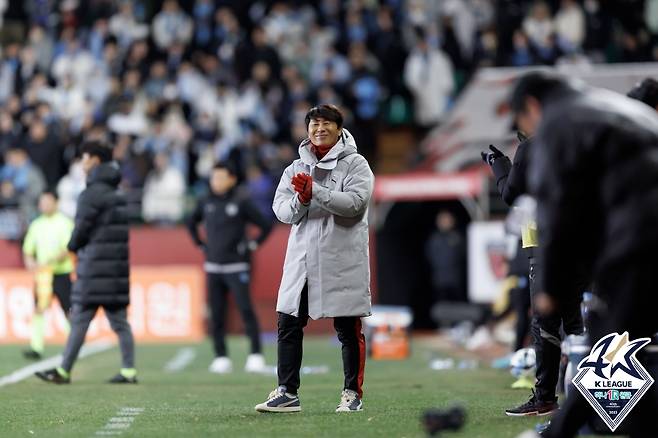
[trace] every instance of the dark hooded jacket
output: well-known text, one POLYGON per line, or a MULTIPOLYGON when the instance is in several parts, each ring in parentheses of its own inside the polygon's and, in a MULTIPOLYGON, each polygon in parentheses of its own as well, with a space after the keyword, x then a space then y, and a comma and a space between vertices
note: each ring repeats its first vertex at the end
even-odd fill
POLYGON ((593 279, 602 293, 609 283, 603 276, 634 269, 634 263, 658 255, 658 114, 644 104, 610 91, 566 85, 548 96, 541 102, 544 114, 533 143, 530 162, 529 186, 538 203, 537 218, 540 241, 540 259, 544 266, 543 287, 549 295, 558 296, 570 293, 569 283, 578 269, 585 268, 584 274, 593 279))
POLYGON ((102 163, 92 170, 87 180, 87 187, 79 197, 74 230, 67 249, 78 255, 77 280, 73 286, 72 303, 86 305, 129 305, 129 230, 126 209, 126 200, 117 188, 121 179, 120 171, 116 163, 102 163))

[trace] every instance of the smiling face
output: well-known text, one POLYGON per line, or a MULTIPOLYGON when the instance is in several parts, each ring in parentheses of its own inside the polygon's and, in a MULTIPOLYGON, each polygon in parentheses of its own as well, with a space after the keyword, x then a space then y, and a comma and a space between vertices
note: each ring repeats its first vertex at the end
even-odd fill
POLYGON ((341 133, 341 131, 336 122, 330 121, 320 117, 316 118, 312 118, 309 123, 308 128, 308 136, 312 143, 317 146, 329 147, 336 144, 341 133))

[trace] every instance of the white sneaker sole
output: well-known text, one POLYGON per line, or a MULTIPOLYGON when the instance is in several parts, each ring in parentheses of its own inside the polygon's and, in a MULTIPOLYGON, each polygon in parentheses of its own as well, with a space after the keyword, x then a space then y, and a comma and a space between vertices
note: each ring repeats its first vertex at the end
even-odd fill
POLYGON ((363 405, 361 402, 356 410, 352 410, 347 407, 339 407, 334 411, 337 412, 359 412, 363 411, 363 405))
POLYGON ((534 411, 525 413, 510 413, 506 412, 506 415, 512 417, 523 417, 540 416, 538 417, 544 416, 551 415, 558 411, 557 410, 556 408, 555 410, 539 413, 538 411, 534 411))
POLYGON ((520 413, 511 413, 505 412, 506 416, 513 417, 523 417, 538 416, 538 412, 536 411, 532 411, 534 412, 520 413))
POLYGON ((288 413, 301 412, 301 406, 285 407, 269 407, 265 405, 257 405, 255 408, 256 411, 264 413, 268 412, 277 413, 288 413))

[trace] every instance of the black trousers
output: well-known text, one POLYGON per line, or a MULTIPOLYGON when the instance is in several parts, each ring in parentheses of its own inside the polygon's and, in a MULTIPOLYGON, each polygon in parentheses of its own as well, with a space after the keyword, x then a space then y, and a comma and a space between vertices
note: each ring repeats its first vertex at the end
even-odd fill
POLYGON ((53 277, 53 292, 57 297, 63 310, 68 318, 71 308, 71 292, 72 284, 69 273, 64 274, 55 274, 53 277))
POLYGON ((515 339, 513 351, 517 351, 524 347, 524 342, 526 337, 529 332, 531 323, 530 313, 531 305, 531 299, 528 280, 522 287, 517 287, 511 290, 512 305, 517 317, 515 329, 515 339))
POLYGON ((556 396, 556 388, 558 381, 561 356, 561 329, 568 335, 574 334, 581 335, 584 331, 581 309, 582 293, 587 288, 587 283, 578 279, 574 279, 572 294, 566 294, 572 297, 560 307, 560 312, 550 316, 540 315, 535 309, 534 303, 536 294, 540 292, 537 282, 540 267, 535 258, 531 258, 529 280, 532 309, 531 334, 533 346, 536 354, 536 380, 535 391, 538 398, 544 401, 552 401, 556 396))
POLYGON ((211 312, 212 333, 216 357, 227 356, 225 337, 225 325, 227 305, 227 293, 231 291, 241 314, 251 346, 251 353, 261 353, 261 347, 259 325, 251 303, 249 287, 250 286, 249 273, 245 272, 226 274, 207 273, 208 298, 211 312))
MULTIPOLYGON (((622 266, 611 267, 602 271, 596 281, 595 292, 600 304, 590 309, 587 320, 590 343, 593 345, 604 336, 612 332, 621 333, 628 331, 631 340, 643 337, 651 337, 658 333, 658 319, 656 315, 658 304, 655 276, 656 269, 655 254, 647 254, 634 260, 628 258, 622 266)), ((600 423, 598 416, 579 391, 574 389, 553 419, 545 437, 568 438, 576 436, 581 427, 592 420, 600 423)), ((643 438, 658 437, 658 422, 656 418, 658 411, 658 383, 654 383, 616 430, 633 438, 643 438)), ((637 353, 637 358, 652 376, 654 380, 658 380, 658 353, 649 354, 645 349, 637 353)))
MULTIPOLYGON (((308 290, 306 285, 302 292, 298 317, 278 312, 278 385, 286 387, 287 392, 296 394, 300 385, 300 374, 303 352, 303 330, 308 322, 308 290)), ((342 347, 342 356, 344 372, 344 389, 349 389, 357 392, 361 398, 364 375, 366 349, 365 344, 365 337, 362 332, 361 317, 334 317, 334 327, 342 347)))
MULTIPOLYGON (((63 311, 68 319, 71 308, 71 294, 72 284, 69 273, 64 274, 54 274, 52 284, 53 293, 57 298, 63 311)), ((35 307, 39 307, 39 298, 35 287, 34 293, 35 307)))

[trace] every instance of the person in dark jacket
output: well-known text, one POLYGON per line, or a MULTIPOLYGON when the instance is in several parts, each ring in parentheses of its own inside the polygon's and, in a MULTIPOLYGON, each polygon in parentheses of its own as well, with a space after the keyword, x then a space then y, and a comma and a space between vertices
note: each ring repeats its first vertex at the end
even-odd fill
POLYGON ((71 297, 72 306, 70 318, 71 330, 65 349, 61 366, 35 375, 50 383, 70 383, 70 373, 84 340, 87 330, 99 307, 103 308, 112 329, 118 336, 122 359, 122 369, 108 383, 137 383, 134 361, 134 342, 131 328, 127 318, 127 307, 129 303, 129 231, 125 199, 117 188, 121 179, 119 168, 112 160, 112 149, 99 141, 90 141, 82 145, 82 165, 87 175, 87 187, 79 196, 74 229, 67 249, 77 255, 77 279, 74 284, 71 297))
POLYGON ((47 187, 51 189, 56 187, 58 181, 64 174, 65 163, 63 159, 64 151, 63 145, 55 135, 49 132, 46 123, 39 119, 35 119, 31 124, 29 129, 29 133, 25 142, 24 147, 29 156, 31 161, 39 167, 42 171, 46 180, 47 187))
POLYGON ((465 284, 466 248, 464 238, 455 227, 455 218, 453 214, 447 211, 440 211, 436 218, 436 229, 430 237, 426 245, 426 256, 432 270, 432 283, 434 290, 434 301, 439 302, 443 301, 462 302, 467 300, 465 284))
POLYGON ((237 172, 230 163, 219 163, 213 168, 210 178, 211 196, 198 203, 196 209, 187 222, 188 229, 193 240, 205 253, 206 260, 204 267, 207 274, 208 297, 210 305, 215 358, 208 369, 212 372, 223 374, 232 371, 232 363, 228 357, 225 339, 225 318, 228 290, 232 292, 240 311, 251 345, 251 352, 244 367, 247 372, 261 372, 265 365, 264 358, 261 353, 261 347, 259 325, 250 298, 250 255, 269 235, 272 225, 249 199, 237 191, 237 172), (246 227, 249 223, 257 225, 261 232, 255 239, 249 239, 246 232, 246 227), (205 242, 200 236, 198 226, 203 221, 206 233, 205 242))
MULTIPOLYGON (((522 225, 522 246, 528 258, 529 266, 529 286, 532 315, 530 329, 532 344, 536 354, 536 379, 533 394, 527 402, 505 411, 507 416, 527 416, 548 414, 558 409, 556 390, 559 377, 561 354, 561 329, 568 335, 582 335, 584 329, 580 306, 582 299, 580 294, 573 294, 572 299, 561 308, 561 312, 549 316, 538 314, 534 301, 539 291, 537 279, 541 274, 542 267, 536 256, 538 244, 536 223, 526 214, 522 214, 527 218, 522 225)), ((528 193, 526 180, 532 146, 532 141, 519 131, 518 136, 520 141, 512 161, 494 146, 490 146, 491 153, 483 153, 482 157, 492 168, 498 189, 504 202, 511 206, 522 196, 528 193)), ((588 282, 579 277, 575 277, 571 281, 583 292, 588 282)))
MULTIPOLYGON (((588 330, 592 346, 606 334, 628 332, 630 339, 653 336, 658 330, 658 319, 655 315, 658 302, 655 285, 656 257, 658 250, 658 115, 645 105, 613 92, 589 87, 547 72, 535 72, 523 76, 515 85, 511 101, 517 124, 527 132, 536 132, 529 173, 529 187, 537 199, 537 216, 540 246, 539 255, 544 267, 541 283, 543 292, 536 303, 538 311, 549 315, 562 307, 577 291, 573 289, 571 279, 580 270, 594 279, 596 297, 588 315, 588 330)), ((574 390, 542 436, 573 437, 594 412, 578 391, 574 390)), ((658 391, 654 384, 619 427, 632 437, 655 436, 658 432, 655 415, 658 410, 658 391)), ((637 359, 651 370, 652 365, 647 363, 648 351, 639 351, 637 359)))

